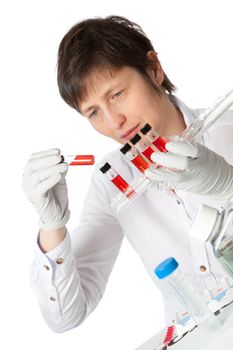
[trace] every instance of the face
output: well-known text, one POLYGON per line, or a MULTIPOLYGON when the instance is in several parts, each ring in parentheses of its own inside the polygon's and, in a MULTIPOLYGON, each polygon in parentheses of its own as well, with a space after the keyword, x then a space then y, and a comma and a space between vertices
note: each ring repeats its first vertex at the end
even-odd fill
MULTIPOLYGON (((100 133, 115 140, 123 145, 128 141, 148 122, 161 136, 166 136, 169 132, 171 120, 170 116, 174 108, 166 94, 158 95, 140 73, 130 67, 124 67, 111 73, 107 70, 98 72, 92 74, 89 85, 87 87, 87 95, 84 102, 80 103, 80 111, 88 120, 95 129, 100 133)), ((162 77, 156 78, 152 71, 152 77, 158 85, 162 77)))

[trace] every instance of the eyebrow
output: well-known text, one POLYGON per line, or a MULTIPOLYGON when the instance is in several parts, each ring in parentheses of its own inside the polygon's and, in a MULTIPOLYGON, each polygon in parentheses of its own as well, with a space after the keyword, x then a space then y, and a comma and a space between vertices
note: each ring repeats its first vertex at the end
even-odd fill
MULTIPOLYGON (((119 85, 119 83, 115 85, 108 89, 103 95, 103 97, 105 97, 111 93, 112 93, 112 91, 116 89, 117 85, 119 85)), ((98 106, 96 105, 91 105, 82 112, 80 113, 85 114, 88 112, 92 109, 98 106)))
POLYGON ((82 114, 86 114, 88 112, 92 109, 96 107, 96 105, 91 105, 93 106, 90 106, 85 110, 83 112, 81 111, 82 114))

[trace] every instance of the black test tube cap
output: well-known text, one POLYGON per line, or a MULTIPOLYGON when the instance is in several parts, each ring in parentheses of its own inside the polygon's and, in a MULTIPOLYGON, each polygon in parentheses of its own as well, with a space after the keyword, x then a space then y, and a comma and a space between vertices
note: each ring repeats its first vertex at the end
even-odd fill
POLYGON ((111 165, 107 162, 103 165, 105 166, 103 166, 99 169, 104 175, 111 167, 111 165))
POLYGON ((126 154, 131 148, 131 146, 127 143, 119 150, 124 154, 126 154))
POLYGON ((148 124, 144 124, 146 125, 141 129, 140 130, 142 133, 143 134, 145 135, 150 129, 151 131, 151 126, 147 123, 148 124))
POLYGON ((142 137, 138 134, 136 134, 130 141, 134 146, 141 138, 142 137))

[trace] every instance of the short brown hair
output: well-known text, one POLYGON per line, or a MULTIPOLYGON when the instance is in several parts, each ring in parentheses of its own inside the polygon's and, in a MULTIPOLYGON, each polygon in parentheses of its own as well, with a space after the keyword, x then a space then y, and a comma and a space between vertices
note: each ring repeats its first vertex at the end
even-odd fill
MULTIPOLYGON (((151 42, 146 36, 141 27, 135 23, 123 17, 117 16, 109 16, 105 18, 94 18, 85 20, 78 23, 69 30, 60 43, 58 52, 57 73, 57 78, 60 94, 67 104, 79 111, 79 103, 84 100, 87 92, 86 86, 88 77, 94 69, 103 68, 108 68, 110 71, 125 66, 132 67, 142 74, 158 95, 162 95, 160 89, 153 81, 148 74, 147 69, 153 63, 147 56, 147 51, 155 51, 151 42)), ((171 83, 166 74, 162 86, 170 95, 177 88, 171 83)))

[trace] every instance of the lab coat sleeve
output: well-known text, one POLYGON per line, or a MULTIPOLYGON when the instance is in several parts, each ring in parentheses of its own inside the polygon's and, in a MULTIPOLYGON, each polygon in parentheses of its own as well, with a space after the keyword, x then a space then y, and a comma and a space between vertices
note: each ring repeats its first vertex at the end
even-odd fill
POLYGON ((44 254, 36 243, 35 250, 35 257, 30 270, 30 280, 32 288, 37 298, 43 317, 49 328, 55 332, 64 332, 80 325, 95 308, 102 297, 110 274, 118 254, 123 238, 123 234, 118 222, 112 212, 110 205, 110 197, 106 180, 109 181, 103 175, 96 172, 92 179, 91 184, 85 200, 80 220, 80 224, 70 235, 68 231, 63 241, 54 249, 44 254))

